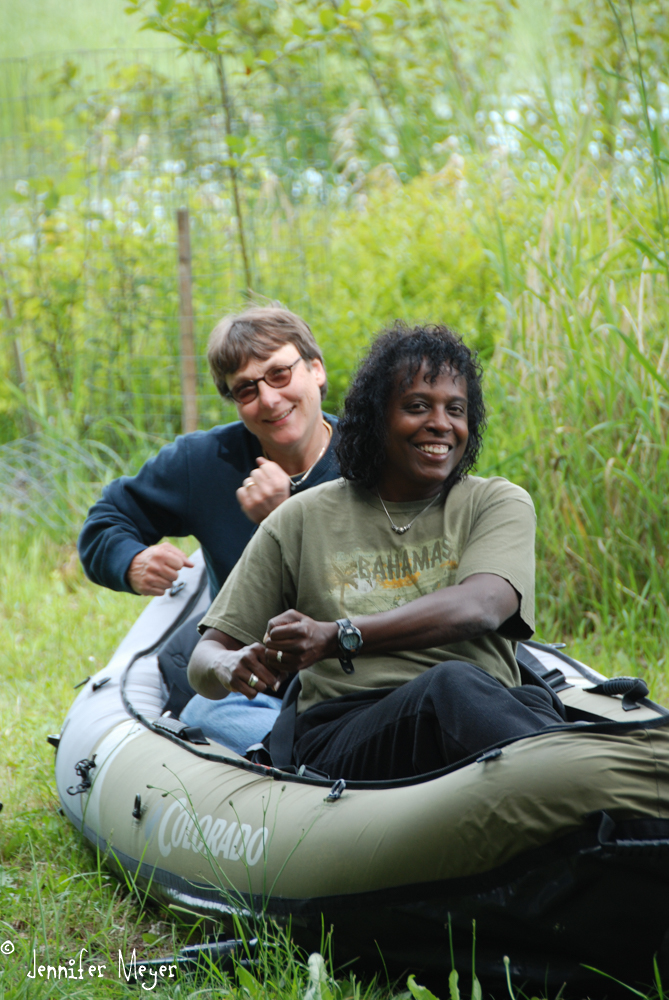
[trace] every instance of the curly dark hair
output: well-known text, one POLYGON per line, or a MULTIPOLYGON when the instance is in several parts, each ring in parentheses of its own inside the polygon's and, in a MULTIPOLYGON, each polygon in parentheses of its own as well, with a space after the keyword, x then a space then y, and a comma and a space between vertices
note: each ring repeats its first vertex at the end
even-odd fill
POLYGON ((338 425, 339 439, 335 447, 342 475, 347 479, 369 488, 373 487, 379 482, 386 455, 386 415, 391 396, 396 387, 402 389, 410 385, 424 361, 427 365, 426 380, 433 384, 443 372, 455 372, 466 380, 468 399, 468 423, 469 437, 463 457, 445 485, 449 486, 463 477, 474 467, 481 449, 486 417, 482 391, 482 369, 476 354, 463 343, 462 339, 445 325, 432 324, 410 328, 398 321, 393 327, 379 334, 359 367, 344 403, 344 411, 338 425))

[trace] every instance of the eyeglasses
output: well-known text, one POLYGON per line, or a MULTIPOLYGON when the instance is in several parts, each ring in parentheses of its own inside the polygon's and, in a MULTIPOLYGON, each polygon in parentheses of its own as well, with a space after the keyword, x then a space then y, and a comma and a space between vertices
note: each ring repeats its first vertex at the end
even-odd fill
POLYGON ((252 379, 241 382, 229 389, 227 394, 238 404, 245 405, 256 399, 259 394, 258 384, 263 381, 272 388, 283 388, 290 384, 294 368, 302 359, 301 355, 290 365, 281 365, 270 368, 264 375, 257 379, 252 379))

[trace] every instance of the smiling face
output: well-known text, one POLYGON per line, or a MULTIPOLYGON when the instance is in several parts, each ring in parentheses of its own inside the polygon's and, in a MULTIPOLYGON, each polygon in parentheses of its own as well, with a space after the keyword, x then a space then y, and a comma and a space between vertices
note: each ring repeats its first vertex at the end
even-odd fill
POLYGON ((247 404, 236 404, 239 416, 251 433, 258 437, 268 457, 280 463, 284 456, 309 450, 310 442, 320 436, 322 427, 320 387, 325 383, 325 370, 318 358, 311 361, 300 360, 298 348, 290 342, 274 352, 265 360, 252 359, 232 375, 225 377, 229 389, 251 379, 258 379, 277 366, 295 364, 289 384, 281 388, 273 388, 263 381, 258 383, 258 396, 247 404))
POLYGON ((440 374, 433 383, 426 380, 427 367, 424 362, 411 384, 403 388, 396 388, 388 403, 386 433, 386 458, 377 489, 384 499, 396 502, 423 499, 436 495, 463 458, 469 437, 467 411, 467 385, 464 378, 450 370, 440 374))

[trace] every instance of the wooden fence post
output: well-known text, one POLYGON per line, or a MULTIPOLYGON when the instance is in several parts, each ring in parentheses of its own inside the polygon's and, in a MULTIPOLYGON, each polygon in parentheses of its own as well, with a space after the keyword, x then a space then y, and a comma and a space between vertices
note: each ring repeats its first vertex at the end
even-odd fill
POLYGON ((182 406, 182 432, 188 433, 197 429, 198 416, 197 407, 197 362, 195 350, 194 325, 192 299, 192 280, 189 214, 187 207, 177 210, 179 294, 182 406))
MULTIPOLYGON (((5 286, 5 293, 3 297, 3 310, 9 326, 12 343, 14 365, 17 384, 24 394, 27 402, 28 383, 19 333, 15 328, 15 313, 13 304, 10 294, 6 276, 4 271, 0 270, 0 276, 5 286)), ((25 423, 28 433, 33 434, 37 429, 27 404, 24 413, 25 423)))

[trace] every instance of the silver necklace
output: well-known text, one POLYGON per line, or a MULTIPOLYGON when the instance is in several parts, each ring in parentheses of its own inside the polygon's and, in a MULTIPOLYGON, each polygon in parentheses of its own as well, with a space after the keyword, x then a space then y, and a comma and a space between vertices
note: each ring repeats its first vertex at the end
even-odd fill
POLYGON ((399 526, 394 523, 377 489, 377 495, 382 505, 384 511, 390 523, 391 528, 396 534, 401 535, 406 533, 420 516, 426 512, 441 496, 441 491, 434 497, 430 501, 421 511, 419 511, 409 523, 403 526, 399 526))
POLYGON ((291 492, 301 485, 307 478, 315 466, 320 460, 329 446, 332 435, 332 427, 323 419, 323 424, 327 431, 327 439, 324 445, 313 464, 303 473, 299 473, 289 476, 291 492))

